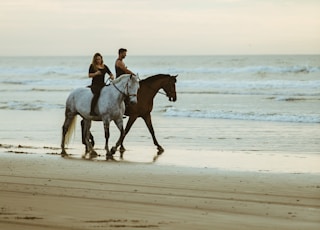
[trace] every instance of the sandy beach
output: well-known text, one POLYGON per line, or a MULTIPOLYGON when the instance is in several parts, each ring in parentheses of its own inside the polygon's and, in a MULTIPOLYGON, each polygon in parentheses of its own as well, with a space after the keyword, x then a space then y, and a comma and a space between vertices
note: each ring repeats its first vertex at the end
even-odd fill
MULTIPOLYGON (((166 151, 154 162, 156 150, 142 120, 138 121, 125 142, 126 150, 123 161, 116 152, 116 161, 105 161, 104 141, 101 123, 94 123, 92 130, 96 138, 96 150, 101 156, 93 160, 86 160, 81 158, 84 148, 81 144, 79 126, 76 130, 76 136, 68 147, 71 158, 62 158, 59 154, 60 127, 63 117, 62 111, 52 112, 19 112, 23 119, 11 119, 17 116, 13 111, 2 112, 2 118, 8 122, 2 122, 0 150, 0 229, 33 229, 198 229, 320 229, 320 205, 319 154, 294 152, 295 142, 285 138, 279 142, 275 141, 278 133, 294 133, 301 125, 237 121, 185 119, 153 116, 158 138, 166 151), (258 140, 264 140, 265 145, 254 145, 258 140), (280 149, 285 143, 288 147, 285 151, 280 149), (168 124, 175 124, 175 128, 170 128, 168 124), (214 131, 203 127, 215 127, 214 131), (270 134, 270 128, 275 133, 270 134)), ((113 126, 111 131, 112 137, 110 143, 114 143, 118 133, 113 126)), ((309 126, 310 132, 318 127, 309 126)), ((310 133, 305 131, 301 136, 310 133)))
MULTIPOLYGON (((32 154, 33 150, 24 151, 27 147, 2 145, 0 149, 0 229, 166 229, 319 229, 320 223, 320 186, 318 174, 291 173, 266 173, 229 171, 206 168, 196 168, 160 165, 150 162, 112 161, 107 162, 102 159, 90 160, 83 160, 80 156, 76 155, 66 159, 57 155, 58 149, 42 148, 40 153, 32 154)), ((135 151, 143 151, 137 147, 135 151)))
MULTIPOLYGON (((60 57, 3 59, 0 82, 0 230, 75 229, 151 229, 178 230, 236 229, 305 230, 320 229, 320 163, 319 144, 320 128, 318 107, 319 102, 318 57, 308 57, 311 61, 306 62, 304 57, 165 57, 170 62, 163 62, 163 57, 142 57, 133 58, 138 62, 129 66, 138 67, 146 73, 150 71, 157 73, 177 71, 179 78, 177 85, 178 100, 173 104, 162 94, 155 98, 152 116, 153 124, 158 141, 166 151, 154 161, 157 152, 150 134, 142 119, 138 119, 127 136, 124 143, 127 150, 122 161, 117 151, 114 161, 105 161, 103 123, 93 122, 91 130, 95 138, 95 149, 100 156, 92 160, 81 159, 85 147, 81 144, 80 121, 78 117, 76 132, 67 149, 71 157, 63 159, 60 155, 61 128, 64 120, 65 101, 72 88, 87 85, 87 58, 60 57)), ((110 130, 109 148, 115 143, 120 134, 112 122, 110 130)))

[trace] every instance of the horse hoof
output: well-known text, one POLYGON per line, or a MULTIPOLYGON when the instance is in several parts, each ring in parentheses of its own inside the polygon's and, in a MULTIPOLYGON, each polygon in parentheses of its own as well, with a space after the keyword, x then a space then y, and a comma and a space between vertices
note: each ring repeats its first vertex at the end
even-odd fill
POLYGON ((114 159, 113 155, 107 154, 106 157, 107 162, 109 160, 114 160, 114 159))
POLYGON ((160 145, 158 148, 158 155, 161 155, 164 151, 164 150, 160 145))
POLYGON ((119 153, 124 153, 126 150, 122 145, 119 150, 121 152, 119 153))
POLYGON ((64 151, 61 152, 61 157, 68 157, 69 155, 64 151))
POLYGON ((110 151, 110 155, 114 155, 116 152, 117 148, 116 147, 112 147, 110 151))
POLYGON ((98 155, 96 151, 92 150, 90 154, 90 159, 98 157, 98 155))

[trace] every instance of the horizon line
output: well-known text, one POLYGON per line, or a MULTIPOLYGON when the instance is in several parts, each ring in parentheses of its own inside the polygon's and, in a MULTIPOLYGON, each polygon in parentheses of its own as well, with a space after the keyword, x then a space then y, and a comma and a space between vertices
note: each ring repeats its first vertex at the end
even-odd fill
MULTIPOLYGON (((153 56, 151 57, 168 56, 177 57, 177 56, 181 57, 186 56, 304 56, 308 55, 309 56, 313 56, 320 55, 320 53, 277 53, 273 54, 133 54, 129 56, 137 56, 153 56)), ((60 55, 54 54, 56 55, 50 54, 24 55, 18 54, 20 55, 0 55, 0 57, 82 57, 93 56, 91 55, 80 54, 68 55, 63 55, 65 54, 60 55)), ((119 55, 114 54, 116 55, 102 55, 104 56, 108 56, 110 57, 117 56, 119 55)))

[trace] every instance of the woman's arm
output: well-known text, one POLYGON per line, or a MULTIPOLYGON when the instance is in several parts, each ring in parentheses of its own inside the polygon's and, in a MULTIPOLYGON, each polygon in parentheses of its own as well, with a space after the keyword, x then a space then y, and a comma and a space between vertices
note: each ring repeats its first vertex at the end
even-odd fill
POLYGON ((91 64, 89 68, 89 70, 88 77, 91 78, 95 77, 96 76, 101 74, 102 73, 98 70, 99 71, 95 71, 95 70, 92 64, 91 64))
POLYGON ((113 81, 114 77, 114 76, 108 67, 109 66, 104 65, 105 69, 106 69, 106 73, 108 73, 108 74, 113 81))

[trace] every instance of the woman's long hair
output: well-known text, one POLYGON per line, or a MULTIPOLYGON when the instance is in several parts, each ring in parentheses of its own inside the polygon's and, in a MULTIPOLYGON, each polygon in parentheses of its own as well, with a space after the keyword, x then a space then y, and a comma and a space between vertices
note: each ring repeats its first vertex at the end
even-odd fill
POLYGON ((101 57, 102 62, 101 65, 103 65, 104 64, 102 55, 99 53, 95 53, 92 60, 92 63, 91 63, 95 71, 97 71, 98 70, 97 65, 96 59, 97 57, 101 57))

